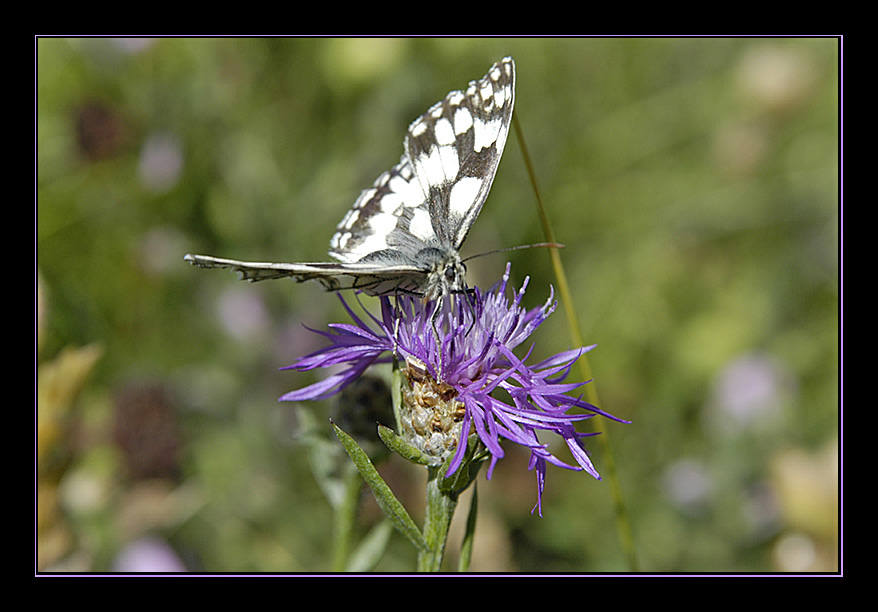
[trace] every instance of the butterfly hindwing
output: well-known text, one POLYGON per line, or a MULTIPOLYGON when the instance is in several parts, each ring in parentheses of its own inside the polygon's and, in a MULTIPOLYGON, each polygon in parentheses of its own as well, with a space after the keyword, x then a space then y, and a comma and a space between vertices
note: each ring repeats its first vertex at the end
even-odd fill
POLYGON ((417 266, 382 263, 347 263, 343 264, 326 262, 310 263, 264 263, 248 262, 208 256, 187 254, 185 259, 195 266, 206 268, 224 268, 233 270, 241 275, 241 279, 253 282, 281 278, 292 278, 299 282, 310 280, 317 280, 329 291, 352 289, 361 290, 371 295, 383 295, 398 291, 404 293, 417 293, 422 281, 423 272, 417 266))
POLYGON ((409 240, 413 233, 409 228, 415 215, 420 211, 427 211, 425 197, 415 178, 413 168, 404 155, 399 163, 390 170, 380 175, 371 188, 364 190, 339 225, 330 242, 329 254, 341 262, 356 262, 376 252, 393 249, 402 251, 412 257, 424 239, 409 240))

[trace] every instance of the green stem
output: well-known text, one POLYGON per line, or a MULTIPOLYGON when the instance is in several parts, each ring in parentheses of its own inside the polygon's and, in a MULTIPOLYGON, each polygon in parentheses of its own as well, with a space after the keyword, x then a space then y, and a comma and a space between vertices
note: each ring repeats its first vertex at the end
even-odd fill
MULTIPOLYGON (((626 557, 631 571, 637 571, 638 566, 633 539, 610 444, 609 431, 605 429, 599 439, 604 451, 606 480, 610 486, 618 530, 623 553, 626 557)), ((558 248, 549 249, 558 285, 559 295, 566 314, 574 346, 584 346, 580 329, 567 279, 558 248)), ((552 243, 556 242, 537 184, 535 172, 526 146, 521 128, 516 114, 513 114, 513 121, 524 160, 534 191, 546 241, 552 243)), ((594 381, 584 387, 585 400, 596 406, 601 406, 594 381)), ((584 355, 577 361, 585 381, 593 380, 588 359, 584 355)))
POLYGON ((419 552, 417 566, 418 572, 439 572, 442 563, 449 530, 454 511, 458 500, 458 491, 441 491, 439 485, 444 477, 444 470, 440 467, 428 469, 426 515, 423 529, 427 547, 419 552))
POLYGON ((351 544, 363 480, 355 464, 346 462, 343 476, 344 492, 342 502, 336 510, 336 521, 335 538, 332 565, 332 571, 340 572, 345 570, 351 550, 351 544))

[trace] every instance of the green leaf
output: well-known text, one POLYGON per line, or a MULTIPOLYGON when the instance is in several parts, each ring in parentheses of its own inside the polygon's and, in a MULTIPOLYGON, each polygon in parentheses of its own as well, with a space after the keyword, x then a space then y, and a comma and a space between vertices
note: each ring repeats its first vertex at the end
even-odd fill
POLYGON ((343 478, 338 477, 338 467, 342 461, 347 461, 338 445, 331 438, 327 437, 325 429, 320 431, 317 425, 317 420, 311 412, 303 407, 297 413, 302 424, 302 432, 298 435, 300 439, 308 449, 309 463, 314 478, 333 510, 337 511, 344 502, 346 485, 343 478))
POLYGON ((421 532, 401 503, 393 494, 390 488, 382 478, 367 455, 354 440, 333 423, 332 424, 334 431, 365 481, 369 486, 379 506, 397 529, 405 536, 420 550, 427 549, 427 544, 421 532))
POLYGON ((345 572, 367 572, 372 570, 385 553, 390 536, 393 530, 393 526, 389 519, 385 519, 376 524, 362 540, 351 555, 345 568, 345 572))
MULTIPOLYGON (((361 489, 363 485, 363 481, 355 465, 346 461, 342 470, 343 474, 339 479, 343 484, 345 490, 341 502, 334 507, 336 523, 334 533, 335 538, 332 567, 334 571, 340 571, 344 569, 348 559, 350 546, 356 521, 361 489)), ((336 445, 338 452, 342 452, 336 445)))
POLYGON ((460 492, 466 489, 473 481, 476 477, 483 461, 483 457, 476 455, 480 449, 481 444, 477 434, 473 434, 468 437, 467 449, 460 466, 455 473, 446 478, 444 476, 453 458, 454 454, 451 454, 439 470, 442 477, 438 484, 439 488, 443 493, 460 492))
POLYGON ((383 425, 379 424, 378 429, 379 436, 388 448, 392 451, 397 453, 411 462, 426 466, 434 466, 435 460, 424 453, 419 449, 404 440, 391 429, 383 425))

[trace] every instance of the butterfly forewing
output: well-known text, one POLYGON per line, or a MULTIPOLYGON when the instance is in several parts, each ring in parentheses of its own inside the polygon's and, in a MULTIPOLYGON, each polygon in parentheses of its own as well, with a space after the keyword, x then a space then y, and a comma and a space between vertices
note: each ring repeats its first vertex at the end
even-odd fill
POLYGON ((316 279, 328 290, 357 289, 372 295, 386 295, 401 292, 434 296, 459 288, 463 281, 458 251, 486 199, 506 142, 513 109, 515 72, 512 58, 506 58, 493 65, 482 79, 471 82, 465 90, 452 92, 411 124, 405 138, 404 154, 398 164, 377 178, 372 186, 362 192, 331 238, 329 254, 341 263, 254 263, 189 254, 186 259, 197 266, 230 268, 241 273, 244 279, 254 281, 284 277, 302 281, 316 279), (459 277, 448 283, 442 278, 455 275, 436 268, 442 265, 451 266, 459 277))
POLYGON ((507 137, 514 103, 514 65, 510 57, 493 66, 483 79, 471 82, 465 91, 454 91, 410 125, 405 142, 406 154, 414 166, 416 178, 425 194, 433 229, 442 244, 459 249, 486 199, 500 160, 507 137))

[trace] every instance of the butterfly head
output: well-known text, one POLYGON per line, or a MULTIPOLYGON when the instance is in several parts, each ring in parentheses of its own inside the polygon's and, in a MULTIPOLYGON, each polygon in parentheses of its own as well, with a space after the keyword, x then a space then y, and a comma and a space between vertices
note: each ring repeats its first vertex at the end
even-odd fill
POLYGON ((466 268, 457 251, 452 249, 445 250, 431 247, 421 250, 418 254, 418 258, 427 270, 423 291, 424 299, 433 300, 445 295, 464 292, 466 288, 466 268))

